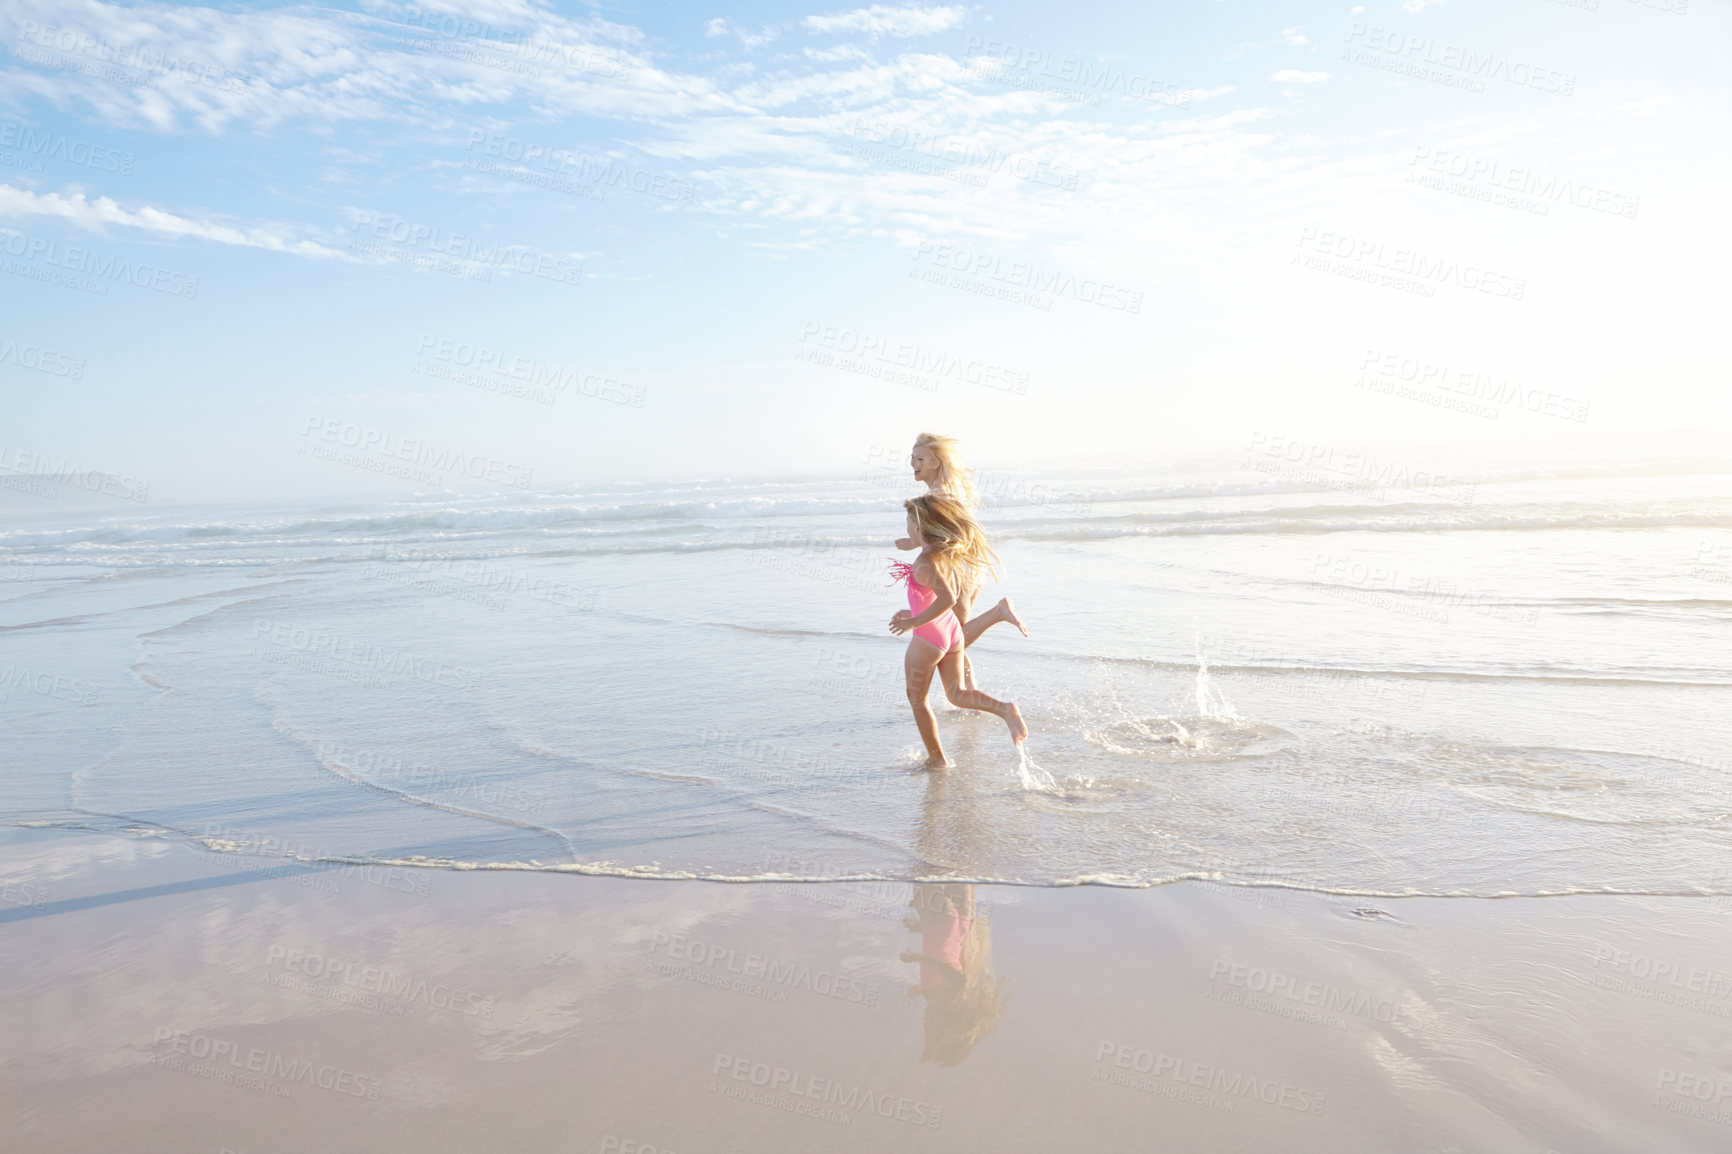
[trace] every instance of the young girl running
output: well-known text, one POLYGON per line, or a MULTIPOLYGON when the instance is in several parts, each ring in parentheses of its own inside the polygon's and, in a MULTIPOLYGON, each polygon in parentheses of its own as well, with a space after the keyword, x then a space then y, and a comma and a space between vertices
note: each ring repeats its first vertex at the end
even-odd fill
POLYGON ((892 561, 892 574, 906 583, 910 608, 896 612, 888 626, 894 635, 913 632, 905 658, 906 691, 928 756, 928 768, 948 768, 950 764, 943 751, 927 696, 934 669, 938 671, 948 700, 955 706, 993 713, 1007 722, 1013 742, 1020 744, 1027 737, 1027 727, 1015 703, 999 701, 978 690, 962 687, 961 668, 964 632, 951 610, 957 600, 955 590, 973 582, 981 569, 995 569, 997 559, 980 528, 962 503, 946 493, 930 492, 906 501, 908 537, 924 546, 913 564, 892 561))
MULTIPOLYGON (((959 501, 972 516, 979 506, 972 471, 962 464, 958 440, 951 437, 923 432, 917 436, 911 452, 910 465, 916 480, 927 485, 930 492, 947 494, 959 501)), ((963 630, 962 676, 964 687, 977 689, 972 661, 967 651, 985 629, 1001 621, 1012 623, 1026 637, 1028 632, 1007 596, 976 619, 970 621, 970 613, 982 585, 977 581, 966 588, 956 590, 957 600, 952 612, 963 630)), ((898 549, 919 548, 919 542, 910 537, 896 541, 898 549)))

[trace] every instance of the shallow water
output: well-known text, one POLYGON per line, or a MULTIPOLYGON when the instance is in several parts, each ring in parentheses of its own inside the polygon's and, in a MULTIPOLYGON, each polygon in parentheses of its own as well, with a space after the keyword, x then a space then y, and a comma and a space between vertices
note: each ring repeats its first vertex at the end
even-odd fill
POLYGON ((1732 504, 1723 474, 1665 471, 1468 477, 1439 492, 1358 492, 1227 468, 1155 475, 1030 475, 999 487, 984 516, 1007 567, 977 609, 1009 591, 1033 636, 999 625, 972 652, 982 689, 1019 702, 1033 733, 1022 757, 996 718, 937 705, 952 771, 928 774, 901 688, 902 642, 884 629, 902 594, 887 578, 906 477, 617 486, 492 498, 432 498, 301 508, 231 506, 11 519, 0 541, 0 689, 8 738, 5 822, 142 829, 239 854, 722 879, 959 878, 1026 883, 1152 885, 1190 876, 1356 894, 1731 893, 1732 504))

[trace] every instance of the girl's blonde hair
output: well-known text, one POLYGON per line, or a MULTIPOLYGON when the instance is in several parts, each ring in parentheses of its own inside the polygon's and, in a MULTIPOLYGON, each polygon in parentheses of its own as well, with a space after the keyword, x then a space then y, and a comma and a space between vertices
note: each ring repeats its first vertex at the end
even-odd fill
MULTIPOLYGON (((964 1061, 980 1041, 993 1032, 1006 1009, 1005 979, 992 973, 990 921, 977 910, 971 885, 916 883, 910 903, 918 916, 903 923, 917 932, 950 928, 958 918, 967 924, 955 960, 925 958, 927 966, 942 966, 940 981, 931 987, 923 983, 908 994, 925 996, 923 1061, 954 1067, 964 1061)), ((903 960, 922 961, 922 955, 903 954, 903 960)))
POLYGON ((990 924, 984 917, 973 916, 961 947, 962 969, 961 981, 929 994, 923 1022, 925 1044, 921 1060, 947 1066, 956 1066, 963 1062, 982 1039, 994 1032, 1006 1008, 1005 978, 990 971, 990 924))
POLYGON ((914 443, 914 448, 924 448, 931 452, 938 462, 938 474, 931 490, 951 493, 971 510, 979 506, 973 471, 962 463, 959 442, 956 438, 924 432, 918 435, 914 443))
POLYGON ((931 491, 905 501, 905 508, 913 519, 917 536, 942 576, 955 589, 967 589, 981 581, 983 570, 999 574, 999 561, 985 534, 965 504, 950 493, 931 491))

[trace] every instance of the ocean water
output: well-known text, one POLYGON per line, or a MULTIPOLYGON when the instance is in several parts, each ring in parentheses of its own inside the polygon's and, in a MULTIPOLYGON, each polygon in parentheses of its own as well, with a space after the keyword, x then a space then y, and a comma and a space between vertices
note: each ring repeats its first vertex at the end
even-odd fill
POLYGON ((1131 472, 989 475, 984 519, 1005 564, 977 608, 1011 594, 1032 636, 998 625, 972 651, 982 689, 1019 704, 1032 730, 1023 758, 996 717, 936 705, 953 770, 928 773, 902 688, 903 641, 885 629, 904 596, 886 574, 913 484, 902 470, 833 478, 615 485, 478 497, 438 494, 343 504, 125 508, 8 517, 0 534, 0 709, 6 735, 0 818, 10 825, 117 829, 200 844, 231 866, 233 856, 725 880, 920 879, 1151 886, 1185 878, 1367 895, 1732 894, 1732 499, 1724 470, 1679 466, 1482 471, 1347 484, 1339 470, 1245 467, 1257 461, 1131 472))

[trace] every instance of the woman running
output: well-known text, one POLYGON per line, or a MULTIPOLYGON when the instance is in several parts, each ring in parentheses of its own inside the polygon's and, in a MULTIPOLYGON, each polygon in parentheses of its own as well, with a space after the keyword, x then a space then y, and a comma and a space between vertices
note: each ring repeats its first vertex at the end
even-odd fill
MULTIPOLYGON (((959 501, 972 517, 978 509, 978 499, 971 470, 961 463, 958 439, 924 432, 917 436, 911 454, 910 463, 915 479, 927 485, 930 492, 945 493, 959 501)), ((987 628, 1001 621, 1012 623, 1026 638, 1029 632, 1016 614, 1009 598, 1004 598, 977 619, 969 620, 973 605, 983 585, 977 580, 972 586, 956 591, 958 601, 952 610, 963 631, 962 675, 964 687, 977 689, 973 667, 967 651, 987 628)), ((910 537, 895 542, 899 549, 916 549, 919 543, 910 537)))

